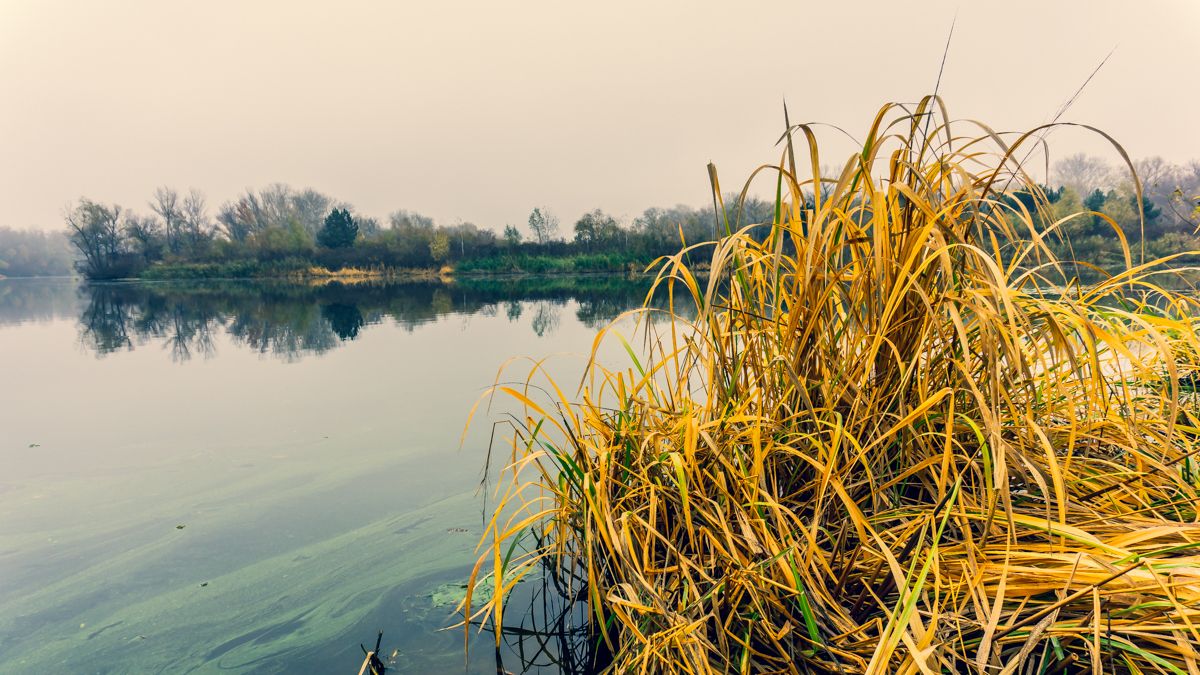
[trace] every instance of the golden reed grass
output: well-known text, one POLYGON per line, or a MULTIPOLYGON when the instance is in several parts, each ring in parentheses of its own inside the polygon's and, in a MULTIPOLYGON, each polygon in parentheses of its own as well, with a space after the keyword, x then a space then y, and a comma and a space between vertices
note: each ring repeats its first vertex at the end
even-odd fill
MULTIPOLYGON (((505 481, 472 578, 494 573, 497 593, 466 612, 475 620, 502 627, 506 600, 520 579, 547 567, 566 571, 587 601, 594 633, 611 651, 610 672, 1004 673, 1098 672, 1200 674, 1200 525, 1197 514, 1197 409, 1186 385, 1199 363, 1194 298, 1166 289, 1167 259, 1144 264, 1113 225, 1129 268, 1083 285, 1046 245, 1070 220, 1051 222, 1005 195, 1016 187, 1037 191, 1017 161, 1039 132, 1007 137, 980 124, 954 122, 973 133, 956 137, 939 99, 930 96, 914 107, 886 105, 837 176, 821 176, 816 136, 808 125, 788 127, 779 163, 759 168, 778 190, 775 222, 739 229, 733 204, 725 238, 657 262, 656 290, 673 298, 667 321, 637 320, 642 352, 626 343, 630 365, 610 371, 593 358, 579 392, 569 397, 535 365, 526 386, 496 386, 522 407, 505 481), (689 259, 711 263, 708 276, 694 275, 689 259)), ((596 337, 595 347, 618 336, 608 328, 596 337)))

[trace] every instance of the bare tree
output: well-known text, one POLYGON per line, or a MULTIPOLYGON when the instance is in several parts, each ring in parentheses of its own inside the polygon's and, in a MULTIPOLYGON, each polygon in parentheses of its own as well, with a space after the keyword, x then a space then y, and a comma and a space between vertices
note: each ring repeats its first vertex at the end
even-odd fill
POLYGON ((221 206, 217 213, 216 219, 219 227, 228 240, 234 242, 244 242, 249 235, 256 230, 256 220, 245 198, 239 198, 236 202, 227 202, 221 206))
POLYGON ((372 238, 377 236, 381 231, 381 227, 378 219, 373 217, 355 215, 355 220, 358 224, 360 233, 364 238, 372 238))
POLYGON ((681 243, 681 233, 684 241, 693 243, 710 239, 713 220, 712 212, 701 212, 689 206, 680 204, 667 209, 656 207, 647 208, 644 213, 633 221, 633 227, 640 232, 654 246, 665 250, 678 247, 681 243))
POLYGON ((150 203, 150 208, 161 217, 164 223, 167 248, 172 253, 179 253, 182 248, 182 213, 180 208, 178 192, 172 188, 161 186, 154 191, 153 199, 150 203))
POLYGON ((197 247, 205 243, 211 238, 212 230, 211 222, 207 213, 206 198, 202 192, 193 188, 184 199, 180 210, 181 232, 187 246, 194 252, 197 247))
POLYGON ((82 198, 77 206, 67 211, 64 215, 71 243, 80 251, 84 259, 81 271, 93 278, 113 276, 119 273, 116 264, 120 255, 125 252, 121 228, 121 207, 116 205, 108 206, 82 198))
MULTIPOLYGON (((299 223, 294 203, 295 194, 289 186, 277 182, 257 192, 248 188, 243 195, 233 202, 225 202, 218 211, 216 219, 224 235, 232 241, 242 242, 252 235, 266 230, 272 227, 287 227, 293 222, 299 223)), ((320 223, 316 223, 319 230, 320 223)))
POLYGON ((1194 193, 1200 193, 1200 160, 1192 160, 1187 165, 1181 169, 1180 175, 1181 187, 1184 191, 1188 191, 1194 193))
POLYGON ((433 219, 413 211, 401 209, 394 212, 389 215, 389 224, 392 229, 405 230, 414 229, 427 230, 431 230, 434 225, 433 219))
POLYGON ((1052 172, 1052 182, 1071 188, 1077 194, 1082 196, 1098 189, 1104 191, 1114 188, 1116 182, 1114 173, 1110 165, 1101 159, 1080 152, 1062 159, 1055 163, 1052 172))
POLYGON ((1168 162, 1160 156, 1155 156, 1134 161, 1134 166, 1144 190, 1148 195, 1161 191, 1165 194, 1170 192, 1175 187, 1180 171, 1179 167, 1168 162))
POLYGON ((135 214, 128 214, 125 220, 124 230, 138 254, 147 262, 161 258, 166 245, 164 232, 160 221, 152 216, 143 216, 135 214))
POLYGON ((540 207, 535 207, 529 216, 528 223, 530 229, 539 244, 544 244, 554 239, 557 235, 559 224, 559 219, 548 210, 540 207))
POLYGON ((288 207, 289 215, 295 218, 310 234, 315 235, 322 227, 326 217, 336 205, 331 198, 310 188, 290 195, 288 207))
POLYGON ((292 213, 292 191, 289 185, 279 183, 273 183, 260 191, 260 199, 267 226, 286 226, 292 213))

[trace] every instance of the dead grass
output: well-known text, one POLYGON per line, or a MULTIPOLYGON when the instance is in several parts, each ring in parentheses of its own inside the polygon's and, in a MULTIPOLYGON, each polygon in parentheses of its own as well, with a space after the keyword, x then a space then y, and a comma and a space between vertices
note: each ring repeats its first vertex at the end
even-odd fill
MULTIPOLYGON (((1142 265, 1122 239, 1130 270, 1087 286, 1075 282, 1044 244, 1060 228, 1004 198, 1003 191, 1030 184, 1016 161, 1033 137, 1003 138, 981 125, 955 124, 972 132, 955 138, 938 98, 911 108, 887 105, 837 176, 820 176, 816 138, 808 125, 789 128, 780 162, 757 170, 777 187, 777 217, 767 228, 739 228, 731 205, 728 236, 711 248, 711 274, 704 280, 687 267, 685 252, 659 262, 656 286, 670 292, 679 311, 669 322, 641 321, 627 367, 611 370, 593 361, 578 392, 568 395, 534 368, 527 386, 497 386, 523 408, 498 506, 484 538, 476 574, 495 574, 495 597, 467 613, 499 629, 513 585, 546 565, 565 571, 587 598, 594 629, 612 648, 611 672, 1050 673, 1059 672, 1200 673, 1200 529, 1197 519, 1197 411, 1179 382, 1200 365, 1193 297, 1164 289, 1162 260, 1142 265)), ((619 337, 605 330, 595 344, 619 337)))

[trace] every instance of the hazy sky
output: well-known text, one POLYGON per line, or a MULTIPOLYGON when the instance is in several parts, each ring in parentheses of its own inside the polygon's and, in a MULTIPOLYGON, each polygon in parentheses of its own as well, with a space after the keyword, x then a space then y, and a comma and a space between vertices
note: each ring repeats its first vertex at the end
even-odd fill
MULTIPOLYGON (((1134 156, 1161 155, 1174 162, 1200 157, 1200 3, 1194 0, 729 2, 569 1, 416 2, 215 0, 0 0, 0 183, 1 225, 58 228, 65 204, 81 196, 143 210, 155 186, 200 187, 214 207, 245 189, 275 182, 314 187, 380 218, 398 208, 417 210, 448 224, 460 219, 495 228, 524 223, 532 206, 544 203, 568 225, 584 211, 598 206, 629 219, 651 205, 704 204, 708 196, 706 163, 716 162, 726 188, 739 187, 754 165, 775 161, 785 95, 794 121, 826 121, 860 134, 883 101, 911 101, 932 90, 950 22, 957 11, 957 26, 941 88, 954 117, 980 118, 1003 130, 1045 123, 1112 49, 1116 51, 1064 119, 1095 124, 1116 136, 1134 156)), ((1053 135, 1057 155, 1102 147, 1081 132, 1064 130, 1053 135)), ((847 148, 840 146, 824 159, 841 164, 847 148)))

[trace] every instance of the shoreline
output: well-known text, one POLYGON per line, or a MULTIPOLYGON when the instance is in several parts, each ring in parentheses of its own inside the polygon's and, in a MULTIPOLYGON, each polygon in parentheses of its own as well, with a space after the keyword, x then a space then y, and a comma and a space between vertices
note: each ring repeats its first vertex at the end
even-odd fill
POLYGON ((526 276, 568 277, 589 276, 615 276, 628 277, 647 276, 652 260, 644 264, 632 263, 612 267, 534 266, 528 269, 515 266, 502 269, 480 269, 469 266, 465 269, 447 265, 436 268, 356 267, 350 266, 334 269, 319 265, 262 264, 255 262, 223 263, 185 263, 150 267, 133 276, 109 278, 95 278, 81 277, 85 282, 96 283, 138 281, 184 281, 229 280, 284 281, 308 283, 319 282, 357 283, 374 282, 451 281, 462 278, 508 278, 526 276))

